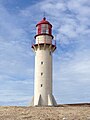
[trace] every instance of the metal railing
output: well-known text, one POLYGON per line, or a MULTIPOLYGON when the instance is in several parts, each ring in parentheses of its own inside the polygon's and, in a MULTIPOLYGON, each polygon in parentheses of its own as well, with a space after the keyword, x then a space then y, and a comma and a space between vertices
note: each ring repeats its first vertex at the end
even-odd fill
MULTIPOLYGON (((56 46, 56 40, 52 40, 52 42, 51 43, 47 42, 46 41, 45 39, 42 43, 43 44, 51 44, 55 46, 56 46)), ((40 44, 41 44, 41 41, 40 43, 38 39, 38 43, 36 43, 36 39, 35 39, 31 41, 31 45, 40 44)))

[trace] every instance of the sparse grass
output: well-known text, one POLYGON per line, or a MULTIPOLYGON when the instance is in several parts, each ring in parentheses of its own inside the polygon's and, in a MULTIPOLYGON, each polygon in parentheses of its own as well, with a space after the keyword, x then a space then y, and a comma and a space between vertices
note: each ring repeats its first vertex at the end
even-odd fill
POLYGON ((84 106, 82 105, 78 106, 80 105, 76 106, 75 104, 75 106, 65 105, 66 106, 62 105, 64 106, 54 107, 18 107, 14 106, 12 107, 6 106, 8 107, 2 107, 1 105, 0 110, 0 120, 90 120, 90 105, 85 106, 84 104, 84 106))

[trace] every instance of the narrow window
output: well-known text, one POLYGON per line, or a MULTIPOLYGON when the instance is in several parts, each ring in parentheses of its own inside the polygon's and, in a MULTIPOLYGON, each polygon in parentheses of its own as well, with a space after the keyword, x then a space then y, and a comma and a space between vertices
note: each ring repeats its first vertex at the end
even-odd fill
POLYGON ((41 73, 41 77, 43 74, 44 73, 41 73))
POLYGON ((44 84, 41 84, 41 88, 43 85, 44 84))
POLYGON ((43 61, 41 61, 41 64, 43 64, 43 61))

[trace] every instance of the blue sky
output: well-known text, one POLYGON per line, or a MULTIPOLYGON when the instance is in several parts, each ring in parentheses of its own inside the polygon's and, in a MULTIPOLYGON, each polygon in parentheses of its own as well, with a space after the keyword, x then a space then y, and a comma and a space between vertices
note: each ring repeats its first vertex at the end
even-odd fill
POLYGON ((37 22, 43 18, 43 14, 45 11, 47 19, 52 23, 53 27, 53 33, 56 37, 57 45, 57 49, 53 55, 53 92, 56 99, 58 103, 69 103, 86 102, 90 102, 90 2, 87 0, 50 0, 13 0, 0 0, 0 105, 28 105, 30 102, 33 95, 34 77, 34 54, 31 48, 32 40, 34 40, 34 36, 36 31, 35 26, 37 22))

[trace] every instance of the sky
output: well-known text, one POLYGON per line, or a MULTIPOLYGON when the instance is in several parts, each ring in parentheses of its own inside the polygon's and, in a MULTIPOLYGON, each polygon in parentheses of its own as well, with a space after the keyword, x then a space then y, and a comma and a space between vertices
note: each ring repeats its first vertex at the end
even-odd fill
POLYGON ((57 44, 57 48, 53 55, 53 93, 55 97, 58 104, 90 102, 90 1, 86 0, 29 0, 0 0, 0 105, 12 105, 10 106, 16 105, 25 106, 29 105, 33 95, 34 91, 34 53, 31 48, 32 42, 34 39, 34 35, 36 34, 36 30, 35 26, 38 22, 42 20, 44 12, 47 19, 53 26, 53 34, 55 37, 57 44))

